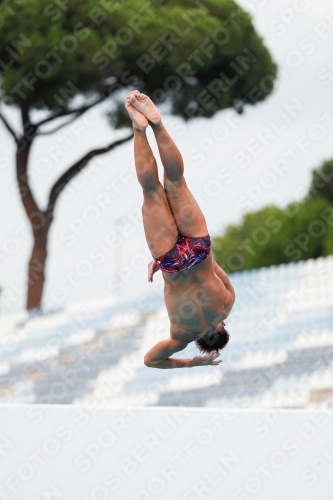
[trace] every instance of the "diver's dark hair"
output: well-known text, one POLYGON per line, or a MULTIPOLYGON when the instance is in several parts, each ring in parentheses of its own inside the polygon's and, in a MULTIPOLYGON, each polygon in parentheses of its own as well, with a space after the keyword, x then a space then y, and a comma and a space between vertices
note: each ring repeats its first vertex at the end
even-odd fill
POLYGON ((230 338, 229 333, 222 326, 211 338, 207 339, 200 338, 195 340, 195 344, 202 353, 209 353, 213 351, 217 351, 218 352, 224 348, 227 344, 230 338))

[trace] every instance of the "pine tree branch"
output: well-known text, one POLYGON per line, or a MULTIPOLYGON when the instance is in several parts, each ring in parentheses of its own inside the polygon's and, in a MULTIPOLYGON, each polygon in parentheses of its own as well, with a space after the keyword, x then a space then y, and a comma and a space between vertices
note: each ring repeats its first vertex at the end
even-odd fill
POLYGON ((0 111, 0 118, 3 122, 8 131, 9 131, 14 138, 15 141, 18 142, 18 138, 14 130, 10 125, 6 119, 0 111))
POLYGON ((54 120, 58 118, 67 116, 73 114, 82 114, 93 107, 103 101, 99 99, 90 105, 84 106, 80 108, 71 110, 67 110, 65 111, 63 110, 41 121, 34 125, 38 128, 37 129, 41 126, 54 120))
POLYGON ((96 156, 106 153, 110 151, 116 147, 128 141, 133 137, 133 132, 132 134, 122 139, 115 141, 108 146, 103 148, 97 149, 91 151, 85 155, 77 162, 68 169, 55 183, 52 188, 50 192, 48 204, 45 214, 50 218, 52 218, 55 205, 58 198, 60 194, 66 186, 76 175, 82 171, 84 167, 88 164, 90 160, 96 156))
POLYGON ((35 135, 39 136, 50 135, 58 131, 66 126, 71 124, 72 123, 81 115, 78 112, 75 117, 68 121, 49 131, 41 132, 39 132, 35 135))
POLYGON ((36 124, 35 125, 37 129, 44 124, 54 120, 55 119, 73 114, 76 114, 76 118, 84 113, 93 107, 101 103, 102 102, 112 94, 113 93, 109 91, 107 87, 97 100, 91 104, 83 106, 80 108, 75 109, 71 110, 62 110, 36 124))

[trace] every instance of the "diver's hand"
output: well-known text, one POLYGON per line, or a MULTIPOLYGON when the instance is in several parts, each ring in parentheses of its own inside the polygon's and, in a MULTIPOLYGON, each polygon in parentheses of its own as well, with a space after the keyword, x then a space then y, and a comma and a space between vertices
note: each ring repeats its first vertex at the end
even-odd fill
POLYGON ((212 352, 208 354, 205 356, 195 356, 192 360, 192 366, 199 366, 214 365, 218 365, 223 361, 221 360, 217 360, 215 359, 221 355, 216 351, 212 351, 212 352))
POLYGON ((153 282, 153 277, 154 273, 158 271, 160 269, 158 265, 156 264, 155 260, 152 260, 148 265, 148 280, 149 282, 153 282))

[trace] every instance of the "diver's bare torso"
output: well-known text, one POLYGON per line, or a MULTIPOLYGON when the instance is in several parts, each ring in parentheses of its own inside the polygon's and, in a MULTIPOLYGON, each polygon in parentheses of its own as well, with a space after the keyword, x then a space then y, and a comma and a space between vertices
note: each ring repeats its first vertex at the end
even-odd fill
POLYGON ((205 331, 207 331, 228 317, 234 302, 234 298, 226 288, 224 284, 215 272, 213 259, 211 253, 207 258, 189 270, 180 273, 174 274, 162 272, 165 284, 164 293, 166 306, 170 321, 170 336, 175 339, 182 340, 189 342, 193 341, 205 331))

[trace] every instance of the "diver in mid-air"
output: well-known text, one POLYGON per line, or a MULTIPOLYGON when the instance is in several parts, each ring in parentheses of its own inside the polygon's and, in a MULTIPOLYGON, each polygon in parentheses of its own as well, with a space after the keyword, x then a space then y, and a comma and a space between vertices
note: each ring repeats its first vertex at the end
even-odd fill
POLYGON ((143 222, 147 243, 153 258, 148 269, 148 279, 152 282, 154 273, 161 269, 165 284, 164 291, 165 301, 170 321, 170 337, 158 343, 149 350, 144 359, 146 366, 165 369, 209 365, 217 365, 222 361, 217 359, 220 355, 219 351, 227 344, 229 338, 224 321, 229 315, 235 300, 235 292, 226 273, 212 258, 211 243, 204 216, 194 197, 188 188, 183 175, 184 171, 182 156, 163 124, 159 112, 149 97, 136 90, 127 95, 125 106, 132 120, 134 132, 134 145, 135 163, 138 180, 143 190, 144 199, 142 208, 143 222), (163 186, 159 179, 156 161, 147 139, 146 132, 148 124, 152 127, 157 143, 164 170, 163 186), (191 342, 195 342, 200 351, 206 355, 196 356, 192 359, 182 359, 170 357, 176 352, 183 350, 191 342))

